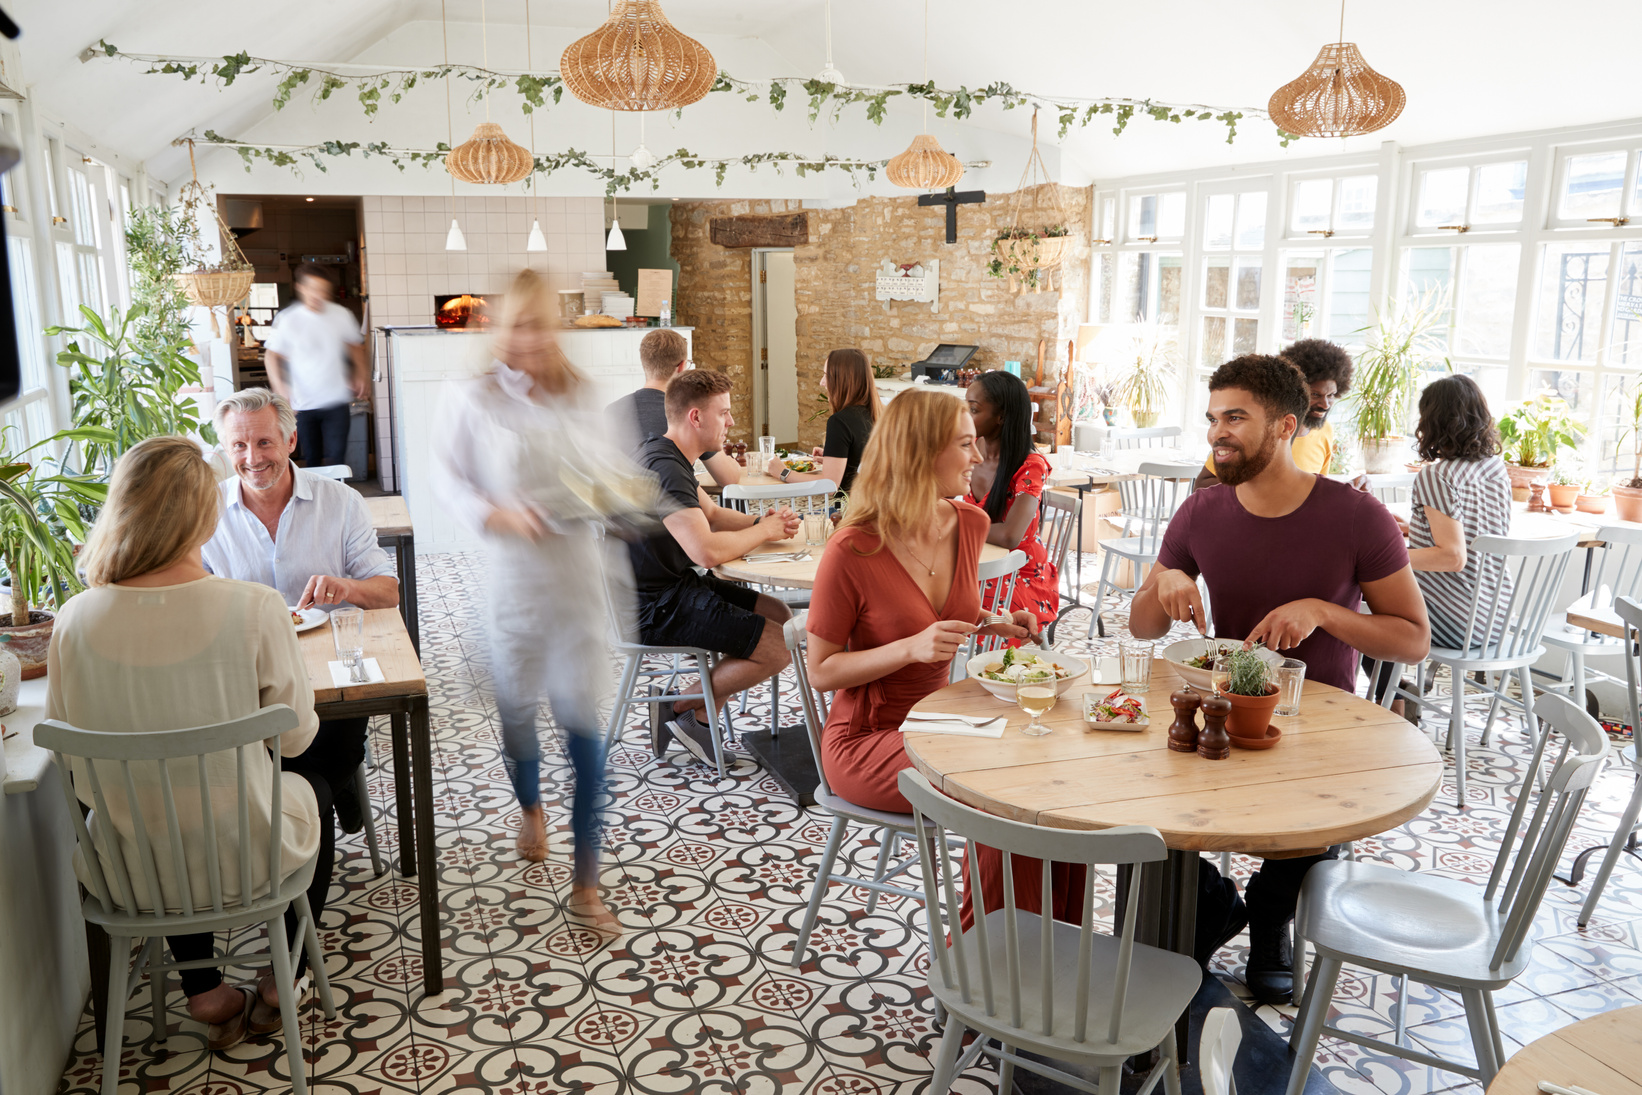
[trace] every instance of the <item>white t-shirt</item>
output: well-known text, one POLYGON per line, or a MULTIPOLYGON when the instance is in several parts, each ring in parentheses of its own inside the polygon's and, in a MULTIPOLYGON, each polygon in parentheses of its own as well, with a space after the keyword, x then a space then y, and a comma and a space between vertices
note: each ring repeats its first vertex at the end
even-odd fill
POLYGON ((285 359, 293 409, 299 411, 323 409, 352 402, 353 393, 349 380, 353 373, 347 347, 363 342, 360 326, 348 309, 328 300, 321 311, 316 311, 299 302, 288 306, 276 316, 271 332, 265 341, 266 348, 285 359))

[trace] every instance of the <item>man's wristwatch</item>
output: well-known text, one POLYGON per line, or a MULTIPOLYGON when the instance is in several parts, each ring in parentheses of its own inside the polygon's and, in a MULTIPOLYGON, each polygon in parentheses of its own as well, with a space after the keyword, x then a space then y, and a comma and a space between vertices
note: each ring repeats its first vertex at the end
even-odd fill
POLYGON ((791 472, 791 468, 784 468, 780 476, 780 481, 784 483, 787 482, 791 472))

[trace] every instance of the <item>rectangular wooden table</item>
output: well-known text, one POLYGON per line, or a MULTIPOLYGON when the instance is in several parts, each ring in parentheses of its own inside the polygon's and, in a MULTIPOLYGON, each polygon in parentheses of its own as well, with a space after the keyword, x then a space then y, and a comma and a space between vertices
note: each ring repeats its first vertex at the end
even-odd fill
POLYGON ((419 654, 419 626, 414 537, 411 519, 402 495, 364 496, 379 545, 394 552, 400 587, 400 607, 412 648, 419 654))

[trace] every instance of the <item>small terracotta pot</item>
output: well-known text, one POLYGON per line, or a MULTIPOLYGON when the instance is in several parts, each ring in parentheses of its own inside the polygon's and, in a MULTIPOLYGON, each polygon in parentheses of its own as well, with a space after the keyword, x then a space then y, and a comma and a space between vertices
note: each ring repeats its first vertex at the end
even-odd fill
POLYGON ((1406 438, 1398 436, 1373 440, 1364 440, 1361 445, 1367 474, 1384 474, 1395 473, 1405 461, 1409 450, 1406 438))
POLYGON ((1642 488, 1615 486, 1611 490, 1614 500, 1615 512, 1620 520, 1630 522, 1642 522, 1642 488))
POLYGON ((1268 685, 1269 691, 1265 696, 1257 697, 1240 695, 1222 692, 1222 696, 1231 703, 1232 708, 1226 723, 1227 733, 1235 738, 1260 738, 1264 736, 1273 716, 1274 709, 1278 702, 1278 689, 1276 685, 1268 685))
POLYGON ((38 679, 46 674, 47 652, 55 618, 52 613, 40 611, 30 611, 28 625, 18 628, 10 627, 11 613, 0 616, 0 642, 5 644, 4 648, 16 656, 21 664, 21 680, 38 679))
POLYGON ((1596 514, 1601 514, 1607 512, 1609 500, 1607 495, 1580 494, 1576 501, 1576 509, 1581 512, 1596 514))
POLYGON ((1550 505, 1560 513, 1572 513, 1576 506, 1581 489, 1576 485, 1553 484, 1548 485, 1550 505))
POLYGON ((1512 496, 1514 501, 1528 501, 1531 483, 1548 484, 1551 473, 1551 466, 1537 467, 1527 467, 1507 462, 1506 467, 1512 488, 1512 496))

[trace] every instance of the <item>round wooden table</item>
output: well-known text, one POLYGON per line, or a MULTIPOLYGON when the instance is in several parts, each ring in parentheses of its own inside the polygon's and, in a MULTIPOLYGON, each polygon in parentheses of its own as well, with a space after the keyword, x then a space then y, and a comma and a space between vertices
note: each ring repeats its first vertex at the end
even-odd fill
MULTIPOLYGON (((736 559, 716 567, 714 573, 723 579, 794 588, 813 588, 815 576, 826 545, 810 547, 801 536, 795 539, 765 544, 750 554, 755 555, 809 550, 810 557, 800 561, 736 559)), ((1008 549, 989 544, 983 544, 979 561, 989 562, 1006 557, 1008 549)))
POLYGON ((1562 1028, 1525 1046, 1505 1063, 1487 1089, 1487 1095, 1538 1095, 1538 1082, 1545 1080, 1566 1087, 1578 1086, 1605 1095, 1642 1095, 1642 1006, 1633 1006, 1603 1013, 1562 1028))

